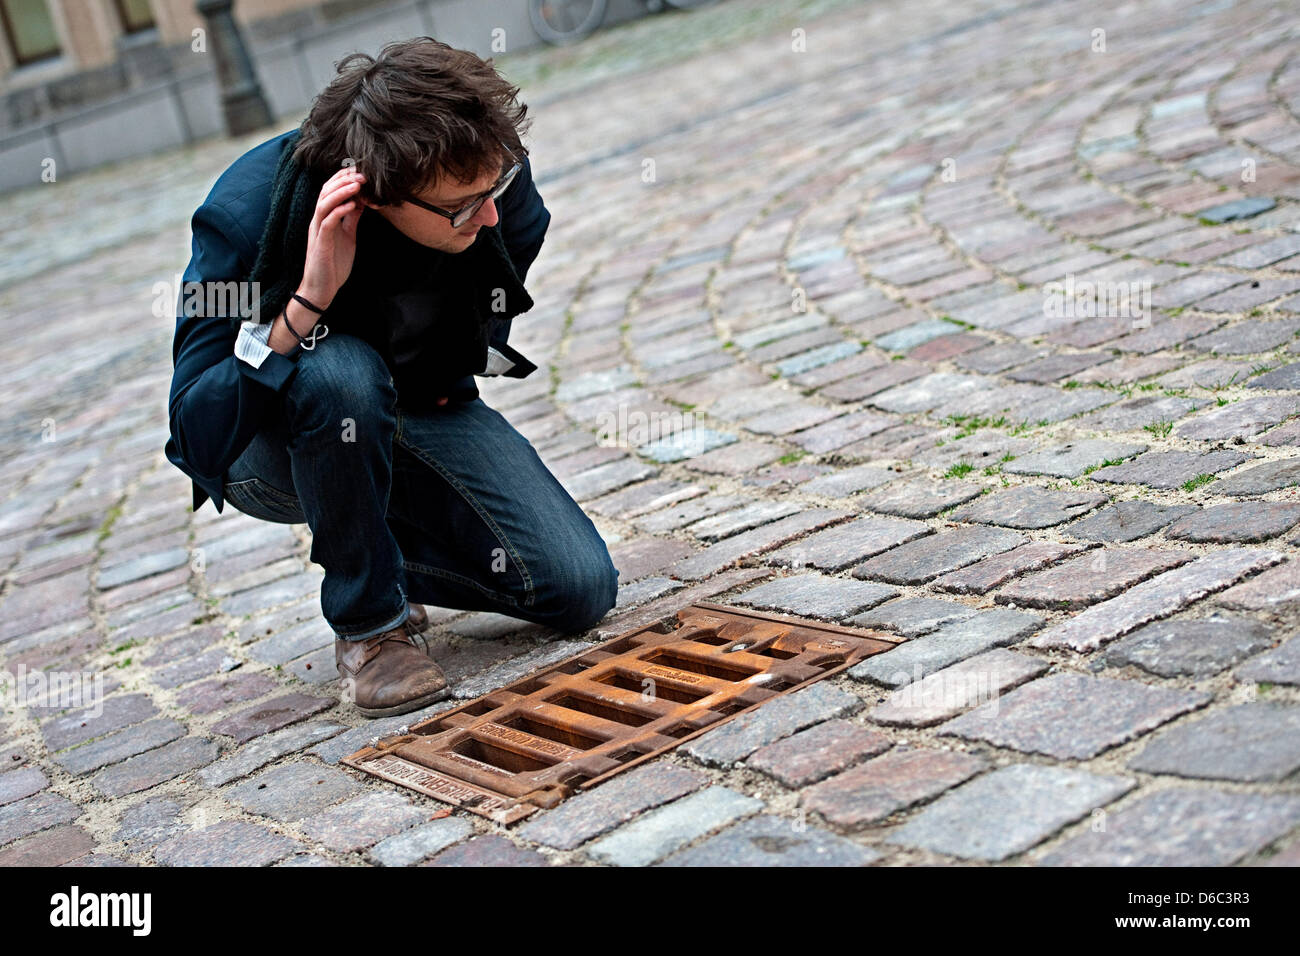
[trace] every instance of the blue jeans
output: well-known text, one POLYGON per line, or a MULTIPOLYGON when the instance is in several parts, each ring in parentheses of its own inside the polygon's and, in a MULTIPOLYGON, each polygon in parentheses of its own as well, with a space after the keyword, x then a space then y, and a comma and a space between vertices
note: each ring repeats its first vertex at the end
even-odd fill
POLYGON ((400 407, 389 370, 376 350, 355 336, 330 335, 298 358, 299 370, 285 391, 283 401, 224 477, 226 499, 240 512, 276 523, 307 523, 313 534, 311 558, 325 570, 321 591, 322 615, 340 639, 361 640, 401 625, 410 613, 407 602, 449 608, 492 611, 570 632, 584 631, 602 619, 615 602, 619 575, 593 523, 548 470, 528 441, 483 400, 448 404, 422 414, 408 414, 400 407))

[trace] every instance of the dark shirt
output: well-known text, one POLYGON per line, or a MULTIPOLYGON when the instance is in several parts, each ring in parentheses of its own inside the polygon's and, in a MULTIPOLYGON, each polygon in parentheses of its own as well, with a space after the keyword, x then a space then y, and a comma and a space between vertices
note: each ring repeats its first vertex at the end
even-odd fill
MULTIPOLYGON (((379 213, 369 212, 359 221, 356 256, 349 277, 322 318, 331 331, 353 335, 371 344, 385 361, 394 379, 400 405, 408 411, 426 411, 441 396, 465 401, 478 395, 471 378, 472 395, 460 383, 466 374, 483 373, 502 324, 533 305, 495 228, 483 227, 473 245, 455 255, 427 247, 406 236, 379 213)), ((523 378, 537 367, 503 344, 495 344, 499 354, 504 350, 518 367, 505 374, 523 378)))

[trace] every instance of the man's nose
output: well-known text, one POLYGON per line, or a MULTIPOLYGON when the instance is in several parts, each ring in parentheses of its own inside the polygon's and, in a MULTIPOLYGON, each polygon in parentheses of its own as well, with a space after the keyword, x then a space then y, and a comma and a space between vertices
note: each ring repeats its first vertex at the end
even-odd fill
POLYGON ((495 225, 499 220, 494 200, 488 199, 482 206, 470 221, 481 226, 491 227, 495 225))

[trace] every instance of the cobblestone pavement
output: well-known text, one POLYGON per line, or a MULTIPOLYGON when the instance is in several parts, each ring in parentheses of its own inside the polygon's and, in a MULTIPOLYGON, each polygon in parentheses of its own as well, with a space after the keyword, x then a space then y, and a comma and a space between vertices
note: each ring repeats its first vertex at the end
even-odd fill
POLYGON ((1298 864, 1300 817, 1300 534, 1300 28, 1284 5, 1261 2, 880 2, 789 5, 734 0, 694 14, 656 17, 593 37, 590 53, 548 50, 514 62, 529 81, 538 183, 555 219, 529 283, 538 307, 516 322, 512 342, 542 367, 526 381, 485 382, 483 396, 521 430, 598 525, 622 574, 619 605, 592 633, 565 636, 498 615, 430 609, 442 664, 462 689, 499 685, 565 640, 599 641, 701 598, 880 628, 908 638, 897 648, 541 814, 507 829, 338 766, 339 758, 413 717, 368 721, 340 702, 307 529, 189 507, 190 482, 163 459, 174 283, 188 256, 188 216, 224 165, 264 135, 171 154, 0 198, 3 316, 0 667, 95 676, 106 696, 98 719, 30 701, 0 712, 0 864, 462 864, 1298 864))

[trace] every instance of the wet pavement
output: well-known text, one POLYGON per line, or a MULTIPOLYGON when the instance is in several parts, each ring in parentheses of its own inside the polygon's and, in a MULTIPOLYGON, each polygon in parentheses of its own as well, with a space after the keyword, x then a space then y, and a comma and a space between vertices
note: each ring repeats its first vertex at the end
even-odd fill
POLYGON ((592 632, 565 635, 499 615, 429 608, 437 657, 463 699, 699 599, 888 630, 904 643, 509 828, 339 766, 339 758, 420 715, 368 721, 341 700, 307 529, 190 507, 190 481, 163 458, 175 283, 188 258, 188 218, 223 167, 268 134, 204 145, 0 197, 0 310, 8 347, 0 363, 0 666, 8 680, 0 727, 0 864, 151 865, 1282 864, 1300 864, 1300 456, 1300 41, 1293 15, 1275 3, 830 2, 787 5, 733 0, 699 12, 649 18, 574 47, 500 61, 526 88, 536 180, 554 219, 528 285, 537 307, 515 320, 511 343, 541 367, 525 381, 481 381, 484 398, 519 429, 597 524, 621 573, 620 603, 592 632), (41 700, 57 678, 97 702, 94 715, 41 700))

